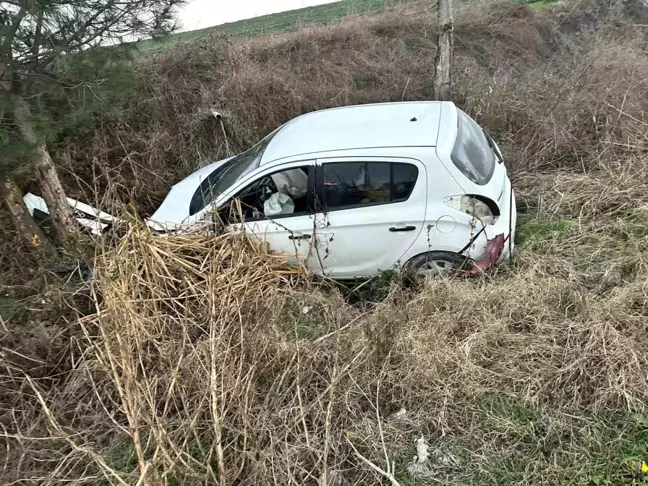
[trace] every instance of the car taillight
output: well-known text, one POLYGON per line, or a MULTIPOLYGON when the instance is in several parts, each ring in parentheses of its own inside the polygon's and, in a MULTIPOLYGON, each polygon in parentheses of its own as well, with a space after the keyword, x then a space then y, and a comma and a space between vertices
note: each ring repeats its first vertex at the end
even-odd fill
POLYGON ((464 195, 462 196, 456 196, 444 198, 445 204, 472 216, 483 222, 486 225, 494 224, 496 217, 486 203, 473 196, 464 195))

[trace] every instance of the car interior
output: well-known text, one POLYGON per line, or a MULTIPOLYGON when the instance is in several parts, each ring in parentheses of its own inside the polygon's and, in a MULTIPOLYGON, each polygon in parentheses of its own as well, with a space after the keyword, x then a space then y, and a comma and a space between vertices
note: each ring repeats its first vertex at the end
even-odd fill
MULTIPOLYGON (((402 201, 407 199, 413 188, 418 174, 416 167, 410 164, 377 162, 373 163, 359 162, 325 164, 323 172, 323 189, 324 203, 328 209, 358 207, 367 205, 402 201)), ((231 223, 304 214, 308 212, 308 190, 309 172, 312 168, 306 166, 283 170, 258 179, 235 196, 226 213, 226 222, 231 223)))
POLYGON ((308 191, 308 167, 292 168, 263 177, 241 191, 233 200, 229 207, 227 220, 229 223, 240 222, 241 218, 245 221, 279 217, 306 213, 308 209, 307 195, 308 191), (241 202, 239 210, 237 202, 241 202))

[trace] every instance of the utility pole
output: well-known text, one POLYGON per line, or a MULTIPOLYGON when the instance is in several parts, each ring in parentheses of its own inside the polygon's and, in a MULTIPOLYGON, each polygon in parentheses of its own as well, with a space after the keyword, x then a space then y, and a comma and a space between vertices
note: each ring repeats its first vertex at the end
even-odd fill
POLYGON ((438 25, 437 52, 435 61, 434 88, 435 99, 439 101, 447 101, 451 99, 452 91, 453 38, 454 25, 453 16, 452 0, 438 0, 438 25))

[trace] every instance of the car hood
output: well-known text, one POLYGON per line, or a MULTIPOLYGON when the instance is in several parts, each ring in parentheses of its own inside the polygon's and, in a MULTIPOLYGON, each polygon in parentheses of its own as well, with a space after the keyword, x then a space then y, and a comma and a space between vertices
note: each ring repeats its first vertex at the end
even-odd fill
POLYGON ((233 157, 218 161, 201 168, 173 186, 168 194, 162 203, 152 216, 147 221, 147 225, 153 229, 159 231, 165 231, 176 228, 184 223, 188 223, 192 222, 189 212, 189 207, 191 199, 202 181, 213 171, 233 158, 233 157))

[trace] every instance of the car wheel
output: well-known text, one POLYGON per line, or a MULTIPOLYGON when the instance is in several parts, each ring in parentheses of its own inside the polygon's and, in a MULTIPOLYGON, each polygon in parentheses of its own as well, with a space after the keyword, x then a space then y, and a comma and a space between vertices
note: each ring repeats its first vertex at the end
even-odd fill
POLYGON ((422 254, 415 257, 406 265, 413 270, 416 275, 424 279, 430 279, 447 278, 451 276, 454 272, 465 269, 467 261, 465 257, 456 253, 441 251, 434 251, 422 254))

